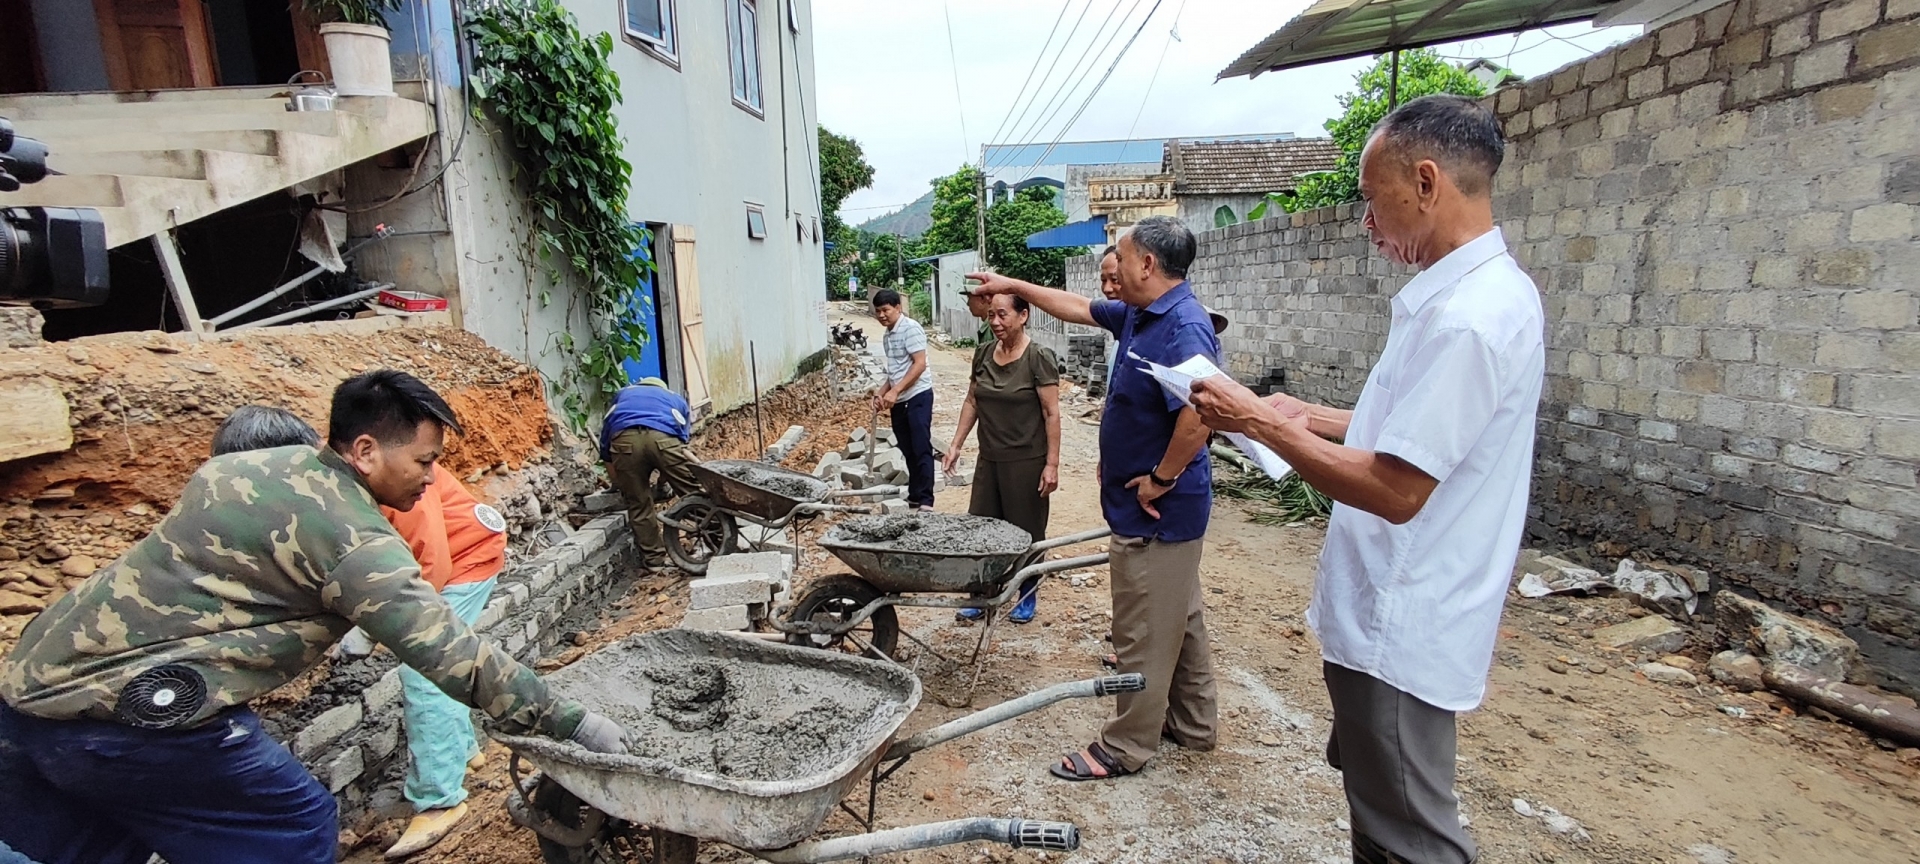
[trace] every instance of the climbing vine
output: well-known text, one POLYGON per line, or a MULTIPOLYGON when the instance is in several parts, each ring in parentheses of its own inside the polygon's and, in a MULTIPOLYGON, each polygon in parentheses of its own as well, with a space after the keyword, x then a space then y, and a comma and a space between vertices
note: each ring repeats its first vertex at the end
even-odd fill
POLYGON ((553 0, 498 0, 476 5, 464 26, 474 48, 473 92, 476 112, 483 106, 508 130, 517 151, 517 166, 529 186, 527 202, 538 216, 532 240, 556 284, 562 281, 562 270, 570 271, 585 290, 590 341, 581 346, 567 333, 556 340, 567 361, 565 373, 552 386, 576 432, 626 381, 623 362, 638 359, 650 335, 635 310, 649 299, 638 290, 653 266, 647 257, 635 254, 652 240, 647 230, 629 219, 626 208, 631 170, 611 108, 621 100, 620 81, 608 63, 613 43, 610 34, 584 35, 571 14, 553 0))

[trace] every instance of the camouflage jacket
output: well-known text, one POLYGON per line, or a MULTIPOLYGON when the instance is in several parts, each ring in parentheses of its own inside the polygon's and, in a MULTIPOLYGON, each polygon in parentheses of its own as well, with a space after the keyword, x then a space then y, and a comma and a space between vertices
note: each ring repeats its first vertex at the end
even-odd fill
POLYGON ((0 669, 0 697, 17 710, 37 717, 115 719, 118 696, 133 677, 162 664, 183 664, 205 679, 207 702, 185 722, 190 725, 280 687, 318 662, 326 649, 356 625, 451 696, 491 715, 507 730, 570 737, 585 711, 577 702, 555 700, 540 677, 467 627, 421 575, 410 549, 382 514, 358 475, 330 450, 289 446, 213 457, 192 475, 178 503, 151 534, 34 618, 0 669))

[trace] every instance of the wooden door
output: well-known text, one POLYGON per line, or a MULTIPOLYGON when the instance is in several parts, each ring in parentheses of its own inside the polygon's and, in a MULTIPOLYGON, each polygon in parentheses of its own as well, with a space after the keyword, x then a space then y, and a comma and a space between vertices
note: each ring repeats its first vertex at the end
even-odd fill
POLYGON ((41 60, 35 41, 35 30, 28 0, 0 0, 0 94, 39 92, 44 88, 40 67, 41 60))
POLYGON ((696 238, 693 225, 672 225, 673 267, 676 284, 676 301, 687 399, 696 412, 712 403, 707 368, 707 356, 695 242, 696 238))
POLYGON ((134 90, 217 87, 212 45, 201 0, 93 0, 101 35, 103 52, 111 86, 117 90, 134 90))

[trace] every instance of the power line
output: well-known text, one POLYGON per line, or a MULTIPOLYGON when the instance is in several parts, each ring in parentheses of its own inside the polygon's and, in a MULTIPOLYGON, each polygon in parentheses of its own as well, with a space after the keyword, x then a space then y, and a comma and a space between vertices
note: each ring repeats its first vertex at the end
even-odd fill
MULTIPOLYGON (((1065 0, 1048 35, 1027 76, 993 134, 982 143, 986 144, 998 140, 1026 92, 1034 74, 1043 60, 1055 34, 1067 10, 1072 4, 1073 0, 1065 0)), ((985 163, 983 154, 981 163, 985 163)))
MULTIPOLYGON (((1080 55, 1069 68, 1051 96, 1047 97, 1045 105, 1035 117, 1034 121, 1021 131, 1016 131, 1009 140, 1016 142, 1025 142, 1044 127, 1048 113, 1057 111, 1056 107, 1069 91, 1070 87, 1077 89, 1078 83, 1073 77, 1086 61, 1108 25, 1124 0, 1115 0, 1114 4, 1091 37, 1080 55)), ((1013 155, 1009 153, 1006 157, 1006 161, 995 167, 1005 167, 1012 162, 1013 155)), ((1067 48, 1069 44, 1063 43, 1060 55, 1056 56, 1056 64, 1067 48)), ((1029 102, 1029 109, 1038 102, 1029 102)), ((1095 0, 1089 0, 1089 9, 1095 0)), ((1084 81, 1084 72, 1079 80, 1084 81)), ((1103 45, 1101 53, 1106 51, 1103 45)), ((1135 0, 1136 7, 1140 0, 1135 0)), ((1045 78, 1041 87, 1044 89, 1045 78)), ((1016 121, 1016 128, 1020 125, 1016 121)))
POLYGON ((1181 5, 1176 12, 1173 22, 1170 27, 1167 39, 1163 44, 1163 49, 1142 98, 1140 106, 1124 140, 1131 140, 1150 97, 1152 91, 1174 38, 1179 20, 1184 11, 1186 0, 1182 0, 1181 5))
MULTIPOLYGON (((1075 22, 1056 50, 1052 61, 1029 97, 1026 105, 1006 130, 1010 138, 1002 139, 996 133, 996 139, 1004 141, 1017 140, 1014 134, 1039 102, 1041 94, 1070 44, 1091 8, 1095 0, 1087 0, 1075 22)), ((983 155, 983 170, 990 170, 996 166, 987 163, 983 155)), ((1071 68, 1067 74, 1071 76, 1071 68)))
POLYGON ((1083 114, 1111 76, 1160 6, 1163 0, 1155 0, 1154 4, 1133 34, 1116 55, 1106 71, 1088 94, 1072 117, 1061 127, 1060 131, 1048 148, 1028 169, 1027 176, 1031 175, 1055 149, 1068 132, 1083 114))
MULTIPOLYGON (((1089 74, 1098 61, 1107 54, 1108 49, 1124 30, 1124 26, 1131 17, 1132 12, 1136 10, 1142 0, 1134 0, 1133 4, 1121 18, 1112 33, 1108 35, 1106 40, 1093 55, 1093 62, 1085 70, 1081 71, 1078 79, 1074 81, 1071 87, 1063 88, 1064 92, 1058 95, 1057 100, 1050 103, 1049 109, 1035 125, 1033 131, 1044 137, 1045 133, 1043 130, 1053 123, 1054 119, 1060 115, 1061 111, 1077 98, 1079 89, 1088 79, 1089 74)), ((1031 175, 1040 163, 1036 162, 1027 166, 1028 170, 1021 180, 1031 175)), ((1050 153, 1054 147, 1050 146, 1045 153, 1050 153)), ((1159 0, 1156 0, 1155 6, 1159 6, 1159 0)), ((1042 155, 1043 160, 1046 154, 1042 155)))
POLYGON ((943 16, 945 20, 950 59, 956 96, 956 104, 962 136, 962 150, 963 164, 971 155, 968 147, 964 105, 961 95, 960 78, 957 65, 957 53, 955 49, 949 4, 943 0, 943 16))

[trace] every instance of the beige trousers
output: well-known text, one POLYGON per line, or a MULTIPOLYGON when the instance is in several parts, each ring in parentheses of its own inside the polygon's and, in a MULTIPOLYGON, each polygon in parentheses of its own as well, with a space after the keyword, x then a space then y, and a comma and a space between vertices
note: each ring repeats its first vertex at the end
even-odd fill
POLYGON ((1141 673, 1147 681, 1145 690, 1116 697, 1116 714, 1102 730, 1101 743, 1128 771, 1138 770, 1158 752, 1163 725, 1171 730, 1179 743, 1193 749, 1211 749, 1217 741, 1217 700, 1199 574, 1203 540, 1172 543, 1114 535, 1110 541, 1110 569, 1113 621, 1113 644, 1121 673, 1141 673))

